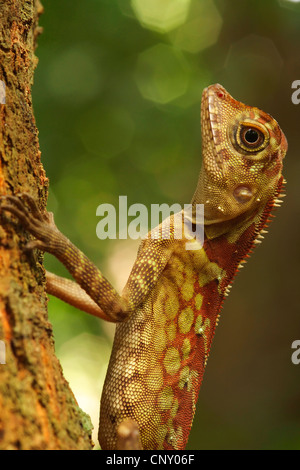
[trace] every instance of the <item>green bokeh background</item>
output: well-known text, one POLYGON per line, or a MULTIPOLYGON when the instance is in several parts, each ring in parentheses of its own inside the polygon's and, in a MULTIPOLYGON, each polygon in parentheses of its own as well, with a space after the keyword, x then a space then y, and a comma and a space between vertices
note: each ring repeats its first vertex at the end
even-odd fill
MULTIPOLYGON (((300 449, 300 367, 291 362, 291 343, 300 337, 299 314, 299 176, 299 125, 300 107, 291 102, 291 83, 300 77, 300 4, 288 1, 174 0, 170 1, 138 0, 44 0, 45 11, 40 22, 44 28, 36 53, 39 59, 33 91, 33 99, 44 166, 50 181, 48 209, 54 212, 58 227, 98 265, 115 286, 121 289, 135 257, 137 242, 124 240, 99 240, 96 236, 96 207, 103 202, 118 205, 118 195, 127 195, 129 205, 139 201, 149 207, 153 203, 188 203, 193 193, 201 163, 200 103, 203 87, 219 81, 236 99, 266 110, 278 120, 288 139, 289 150, 285 163, 285 176, 288 181, 285 202, 271 226, 269 234, 238 277, 222 312, 200 394, 193 428, 188 445, 188 449, 300 449)), ((112 342, 113 328, 51 297, 49 304, 50 319, 53 323, 57 353, 81 407, 90 414, 97 429, 99 398, 112 342)), ((51 256, 46 256, 46 267, 58 274, 66 275, 65 270, 51 256)))

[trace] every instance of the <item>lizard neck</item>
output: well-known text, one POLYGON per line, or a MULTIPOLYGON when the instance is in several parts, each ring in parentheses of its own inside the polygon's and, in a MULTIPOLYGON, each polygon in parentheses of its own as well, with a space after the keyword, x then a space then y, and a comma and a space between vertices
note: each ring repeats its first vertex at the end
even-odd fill
POLYGON ((204 249, 210 261, 217 264, 224 274, 220 277, 219 292, 223 295, 228 295, 229 290, 229 286, 242 265, 246 262, 256 245, 261 243, 261 239, 265 238, 262 233, 266 233, 266 229, 271 221, 271 217, 275 217, 271 213, 274 207, 278 206, 277 201, 277 197, 282 196, 284 181, 283 176, 278 180, 278 184, 274 194, 265 205, 257 210, 257 212, 251 215, 247 214, 239 217, 239 220, 235 219, 234 223, 230 225, 230 221, 226 221, 220 224, 205 225, 205 232, 204 249))
POLYGON ((231 217, 230 214, 219 215, 217 211, 221 212, 222 208, 222 202, 214 203, 214 183, 209 181, 203 168, 200 172, 196 189, 192 198, 191 203, 195 208, 197 204, 204 204, 204 226, 205 238, 210 240, 219 239, 220 236, 224 236, 231 243, 238 243, 240 238, 244 238, 245 231, 251 248, 254 242, 260 234, 260 232, 268 225, 270 212, 277 206, 276 202, 283 191, 284 180, 281 175, 272 193, 265 199, 257 199, 257 203, 250 210, 240 211, 235 211, 231 217))

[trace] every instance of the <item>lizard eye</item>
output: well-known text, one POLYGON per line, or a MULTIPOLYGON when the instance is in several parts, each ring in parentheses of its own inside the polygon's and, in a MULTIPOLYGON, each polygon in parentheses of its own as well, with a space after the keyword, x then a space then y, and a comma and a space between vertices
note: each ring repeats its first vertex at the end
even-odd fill
POLYGON ((258 131, 252 128, 248 128, 250 129, 245 129, 242 135, 243 143, 247 145, 256 146, 258 143, 261 136, 262 135, 258 133, 258 131))
POLYGON ((244 150, 252 152, 256 152, 264 148, 268 144, 267 132, 261 128, 255 126, 251 124, 242 123, 239 127, 236 136, 237 144, 244 150))

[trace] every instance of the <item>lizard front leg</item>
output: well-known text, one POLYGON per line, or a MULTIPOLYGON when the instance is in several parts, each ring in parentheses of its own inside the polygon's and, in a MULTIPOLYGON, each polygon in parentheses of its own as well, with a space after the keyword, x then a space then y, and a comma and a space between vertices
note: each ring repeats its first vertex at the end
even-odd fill
POLYGON ((24 249, 29 250, 36 248, 54 255, 62 262, 75 280, 78 286, 73 282, 48 273, 47 278, 47 291, 67 302, 87 312, 109 321, 118 322, 125 320, 140 304, 156 283, 170 255, 169 240, 145 240, 135 262, 122 296, 118 293, 95 265, 66 237, 59 231, 54 222, 54 218, 52 213, 40 211, 32 197, 27 194, 22 194, 18 196, 1 196, 0 201, 0 210, 11 212, 36 239, 29 242, 24 249))
MULTIPOLYGON (((46 293, 53 295, 83 311, 108 321, 114 321, 110 316, 106 315, 103 311, 77 283, 67 279, 46 271, 46 293)), ((35 202, 27 195, 23 193, 23 197, 27 200, 31 210, 31 215, 18 198, 9 199, 9 197, 1 197, 2 203, 2 209, 6 209, 11 211, 14 206, 16 216, 22 221, 23 226, 29 230, 35 226, 35 234, 38 231, 41 236, 44 227, 48 227, 48 233, 50 228, 57 233, 57 228, 54 222, 53 214, 48 212, 43 214, 39 211, 35 202), (7 204, 11 205, 8 208, 7 204)), ((50 249, 51 244, 49 239, 46 247, 45 238, 43 243, 41 240, 32 241, 26 245, 26 249, 38 248, 47 252, 47 245, 50 249)))
POLYGON ((130 308, 129 302, 119 295, 95 265, 66 237, 59 231, 54 222, 53 214, 46 211, 42 213, 37 206, 33 198, 26 194, 22 194, 18 196, 2 196, 0 200, 0 209, 12 213, 21 223, 25 229, 33 235, 36 239, 31 241, 26 245, 25 250, 31 250, 36 248, 54 255, 62 262, 79 285, 91 298, 104 313, 104 316, 116 322, 121 321, 128 316, 130 308))

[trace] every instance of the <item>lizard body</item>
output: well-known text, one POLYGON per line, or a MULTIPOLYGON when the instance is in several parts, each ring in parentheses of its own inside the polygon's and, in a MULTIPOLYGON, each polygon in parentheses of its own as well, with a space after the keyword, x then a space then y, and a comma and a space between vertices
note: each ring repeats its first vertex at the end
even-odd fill
POLYGON ((161 238, 155 239, 150 237, 142 241, 137 257, 122 295, 118 294, 93 263, 56 228, 52 215, 40 212, 28 194, 20 198, 10 196, 2 197, 1 209, 11 211, 37 239, 28 243, 28 249, 38 248, 53 254, 65 265, 78 284, 47 272, 47 291, 93 315, 118 323, 101 401, 99 439, 102 449, 115 449, 117 445, 117 427, 128 419, 135 423, 144 449, 184 449, 190 432, 200 386, 223 301, 239 268, 261 237, 268 223, 272 209, 278 205, 284 182, 282 174, 282 161, 287 150, 287 141, 276 121, 264 112, 234 100, 222 86, 217 84, 204 89, 201 108, 203 161, 192 205, 205 204, 204 225, 205 237, 203 246, 193 250, 186 250, 187 238, 175 239, 174 233, 181 218, 170 216, 171 238, 163 238, 165 224, 161 224, 161 238), (23 198, 29 207, 25 207, 23 198))

